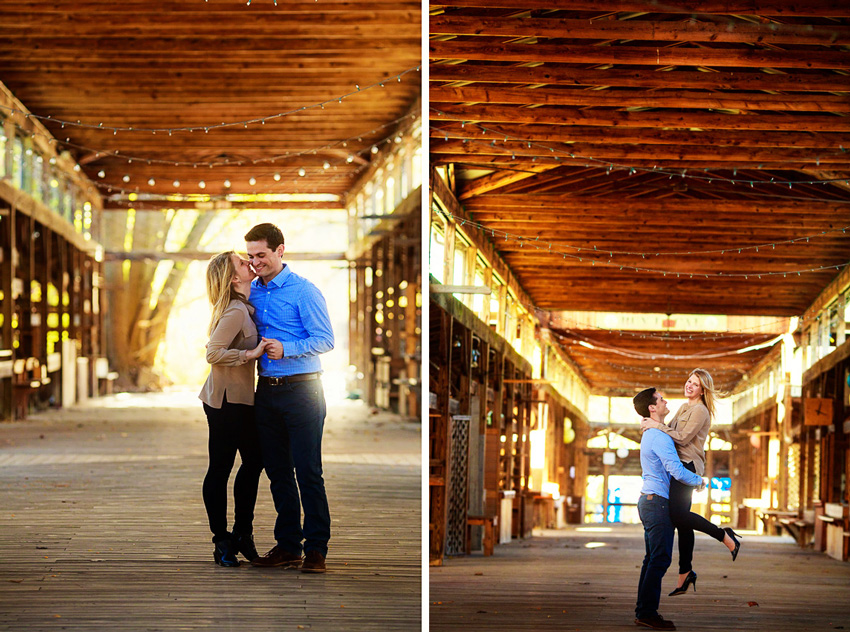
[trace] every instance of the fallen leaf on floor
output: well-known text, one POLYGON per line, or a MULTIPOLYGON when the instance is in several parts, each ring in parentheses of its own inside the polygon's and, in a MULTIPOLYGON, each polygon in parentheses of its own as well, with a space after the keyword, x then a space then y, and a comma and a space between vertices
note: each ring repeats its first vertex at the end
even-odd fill
POLYGON ((14 583, 21 583, 25 580, 19 579, 10 579, 9 582, 14 583))
POLYGON ((476 572, 475 575, 478 576, 482 576, 485 574, 482 572, 476 572))
POLYGON ((748 601, 748 606, 752 607, 754 606, 758 607, 759 605, 758 603, 754 601, 750 601, 749 603, 748 601))

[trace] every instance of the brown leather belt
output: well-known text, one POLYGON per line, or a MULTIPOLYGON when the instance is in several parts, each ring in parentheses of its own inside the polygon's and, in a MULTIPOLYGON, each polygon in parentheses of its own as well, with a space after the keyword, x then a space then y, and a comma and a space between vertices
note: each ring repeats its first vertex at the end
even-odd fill
POLYGON ((320 372, 309 373, 297 374, 288 376, 276 377, 259 376, 258 382, 272 386, 277 386, 306 381, 317 379, 321 376, 320 372))

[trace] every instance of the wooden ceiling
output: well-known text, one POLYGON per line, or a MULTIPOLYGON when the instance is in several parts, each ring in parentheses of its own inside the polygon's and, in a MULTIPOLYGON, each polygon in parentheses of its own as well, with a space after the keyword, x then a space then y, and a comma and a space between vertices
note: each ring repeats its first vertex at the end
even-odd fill
MULTIPOLYGON (((601 3, 580 0, 456 0, 450 4, 432 4, 430 20, 430 147, 432 164, 446 167, 467 215, 493 243, 538 308, 552 310, 789 316, 801 314, 850 259, 850 148, 850 3, 828 0, 615 0, 601 3)), ((595 388, 609 391, 627 375, 618 363, 654 372, 657 361, 596 361, 588 348, 564 342, 595 388)), ((681 367, 679 387, 707 344, 684 339, 665 342, 657 352, 693 358, 668 364, 681 367)), ((614 332, 616 347, 657 349, 657 342, 614 332)), ((723 375, 727 387, 765 352, 753 353, 723 375)), ((752 336, 731 332, 706 346, 748 346, 752 336)), ((571 330, 555 328, 569 339, 571 330)))
POLYGON ((371 148, 389 143, 411 123, 409 114, 417 112, 420 92, 421 6, 417 0, 323 0, 311 3, 292 0, 120 0, 24 0, 0 3, 0 80, 35 114, 64 145, 105 194, 119 191, 161 194, 292 193, 346 194, 372 158, 371 148), (82 123, 61 125, 57 120, 82 123))
POLYGON ((778 353, 779 345, 770 343, 777 338, 777 333, 753 332, 723 333, 583 330, 555 318, 548 323, 561 346, 575 363, 590 384, 594 392, 614 396, 633 396, 637 391, 652 385, 672 397, 682 397, 682 389, 691 370, 700 367, 709 371, 717 388, 724 392, 731 392, 753 366, 770 354, 778 353))

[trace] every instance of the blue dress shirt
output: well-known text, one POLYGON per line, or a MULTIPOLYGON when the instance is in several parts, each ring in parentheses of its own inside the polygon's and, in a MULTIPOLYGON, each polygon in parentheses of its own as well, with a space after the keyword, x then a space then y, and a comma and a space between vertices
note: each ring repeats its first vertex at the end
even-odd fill
POLYGON ((250 300, 255 309, 254 318, 260 337, 280 340, 283 344, 284 358, 272 361, 266 354, 260 356, 258 363, 260 376, 280 377, 321 371, 321 363, 318 355, 334 348, 334 337, 325 300, 321 292, 313 283, 291 271, 287 264, 282 271, 266 285, 259 277, 252 282, 250 300))
POLYGON ((669 499, 670 477, 675 478, 686 485, 697 486, 703 482, 700 476, 686 469, 681 462, 671 437, 662 431, 654 428, 650 428, 644 432, 641 440, 640 455, 643 483, 641 490, 641 494, 656 494, 669 499))

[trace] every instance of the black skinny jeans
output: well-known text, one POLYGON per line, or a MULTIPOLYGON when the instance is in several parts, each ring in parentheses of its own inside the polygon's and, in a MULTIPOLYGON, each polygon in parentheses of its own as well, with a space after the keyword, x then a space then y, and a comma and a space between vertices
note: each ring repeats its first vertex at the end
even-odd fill
POLYGON ((203 404, 209 427, 209 465, 203 484, 203 498, 214 541, 227 537, 227 486, 238 450, 242 463, 236 475, 234 485, 235 517, 233 531, 243 534, 252 534, 254 513, 258 490, 259 479, 263 469, 260 447, 254 415, 254 407, 249 405, 228 403, 225 397, 220 410, 203 404))
MULTIPOLYGON (((690 511, 694 487, 686 485, 671 477, 670 488, 670 511, 671 519, 678 533, 679 563, 679 574, 685 574, 692 570, 692 564, 694 545, 694 531, 700 531, 722 542, 725 536, 725 531, 699 515, 690 511)), ((695 472, 695 467, 692 462, 682 463, 686 469, 695 472)))

